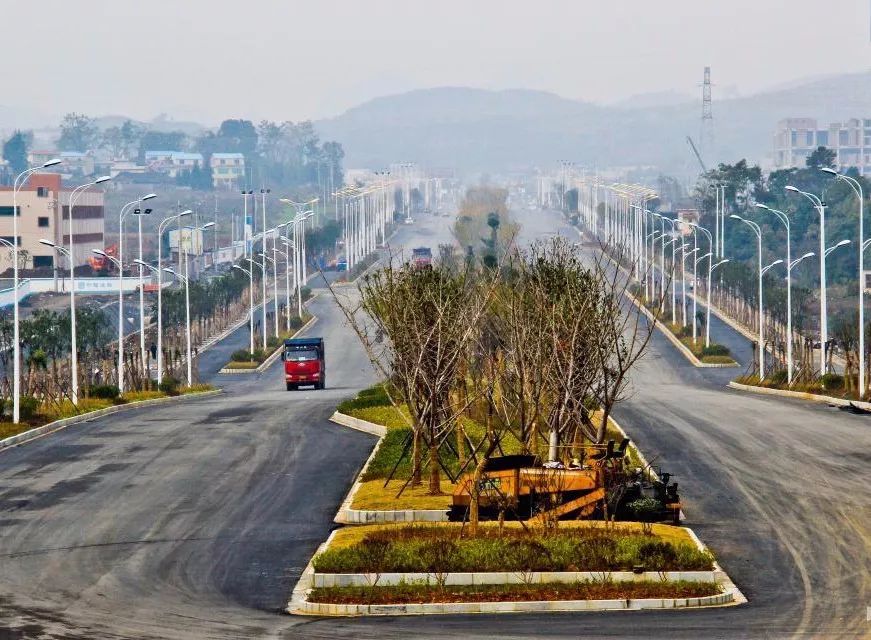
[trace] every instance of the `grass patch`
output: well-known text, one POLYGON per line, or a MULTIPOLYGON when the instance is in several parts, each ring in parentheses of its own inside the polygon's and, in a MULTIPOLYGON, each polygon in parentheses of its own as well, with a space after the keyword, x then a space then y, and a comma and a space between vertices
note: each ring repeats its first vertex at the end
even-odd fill
POLYGON ((713 556, 688 542, 672 542, 655 536, 620 528, 590 527, 559 528, 555 530, 483 527, 473 536, 461 528, 424 525, 410 525, 371 531, 355 544, 342 547, 331 547, 314 558, 314 569, 321 573, 356 573, 409 572, 414 573, 520 571, 627 571, 641 565, 648 571, 712 570, 713 556))
MULTIPOLYGON (((629 535, 643 535, 647 529, 657 539, 674 544, 696 544, 687 529, 679 526, 660 524, 649 525, 636 522, 607 522, 596 520, 572 520, 559 522, 559 529, 565 531, 581 529, 603 529, 617 531, 629 535)), ((393 530, 410 526, 406 524, 389 523, 385 524, 359 525, 337 529, 330 543, 329 550, 353 546, 360 543, 371 533, 393 530)), ((461 523, 441 522, 424 525, 429 528, 443 528, 449 535, 458 536, 467 531, 461 523)), ((507 520, 503 525, 505 530, 513 529, 522 530, 521 522, 507 520)), ((498 530, 499 524, 494 521, 482 521, 478 528, 498 530)))
POLYGON ((450 508, 451 496, 455 486, 445 479, 441 484, 444 495, 438 496, 429 495, 428 483, 424 482, 416 487, 408 486, 397 499, 396 496, 406 480, 391 480, 385 488, 383 478, 379 478, 362 482, 353 500, 351 508, 362 510, 404 510, 409 509, 418 510, 441 509, 446 511, 450 508))
POLYGON ((386 604, 537 601, 580 600, 626 600, 648 598, 685 598, 711 596, 721 593, 721 587, 714 582, 661 581, 617 582, 600 581, 585 581, 573 583, 550 583, 525 585, 429 586, 417 584, 402 584, 394 586, 372 587, 334 587, 313 589, 308 598, 310 602, 341 604, 386 604))
POLYGON ((233 360, 226 364, 224 368, 229 369, 255 369, 261 365, 263 360, 257 361, 241 361, 233 360))

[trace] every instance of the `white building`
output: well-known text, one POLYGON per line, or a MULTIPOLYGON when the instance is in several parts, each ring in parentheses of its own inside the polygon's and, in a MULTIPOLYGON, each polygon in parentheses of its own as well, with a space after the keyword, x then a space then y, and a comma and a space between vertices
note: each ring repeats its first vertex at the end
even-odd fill
POLYGON ((243 154, 239 153, 213 153, 210 160, 210 165, 212 172, 213 184, 215 188, 222 188, 231 189, 237 187, 244 182, 245 174, 245 159, 243 154))
POLYGON ((850 119, 842 123, 838 122, 829 124, 827 128, 819 128, 817 120, 810 118, 792 118, 782 120, 778 123, 774 138, 774 164, 776 168, 781 169, 806 166, 806 158, 821 145, 835 152, 836 156, 836 165, 840 168, 856 167, 863 176, 871 172, 871 119, 850 119))

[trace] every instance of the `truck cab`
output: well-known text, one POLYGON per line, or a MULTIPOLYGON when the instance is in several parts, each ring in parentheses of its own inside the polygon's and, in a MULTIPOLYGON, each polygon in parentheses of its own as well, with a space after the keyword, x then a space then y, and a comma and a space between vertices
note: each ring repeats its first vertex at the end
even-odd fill
POLYGON ((284 366, 286 389, 290 391, 301 386, 312 385, 316 389, 325 389, 325 360, 324 341, 322 337, 313 338, 294 338, 285 340, 282 355, 284 366))

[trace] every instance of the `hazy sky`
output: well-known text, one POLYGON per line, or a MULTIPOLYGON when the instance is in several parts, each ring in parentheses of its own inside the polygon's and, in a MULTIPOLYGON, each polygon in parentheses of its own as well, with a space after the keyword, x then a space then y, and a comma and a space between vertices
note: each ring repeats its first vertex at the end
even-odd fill
POLYGON ((0 0, 0 30, 4 54, 0 105, 57 114, 77 109, 92 115, 123 114, 147 120, 160 113, 213 124, 228 116, 296 120, 334 115, 371 97, 418 88, 449 85, 489 88, 532 88, 599 103, 618 100, 637 93, 665 90, 697 95, 704 64, 712 66, 715 99, 736 89, 744 94, 802 77, 870 69, 869 0, 411 0, 340 1, 336 0, 0 0))

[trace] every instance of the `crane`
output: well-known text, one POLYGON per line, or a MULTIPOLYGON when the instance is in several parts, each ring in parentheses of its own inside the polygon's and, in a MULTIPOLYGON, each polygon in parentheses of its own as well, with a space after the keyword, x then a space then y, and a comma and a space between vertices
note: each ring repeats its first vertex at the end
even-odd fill
POLYGON ((687 135, 686 140, 691 148, 701 167, 703 173, 707 173, 707 169, 703 160, 698 150, 691 137, 687 135))

